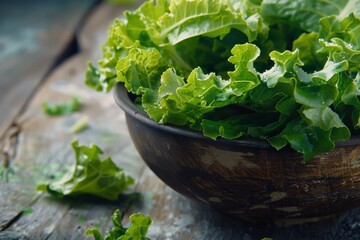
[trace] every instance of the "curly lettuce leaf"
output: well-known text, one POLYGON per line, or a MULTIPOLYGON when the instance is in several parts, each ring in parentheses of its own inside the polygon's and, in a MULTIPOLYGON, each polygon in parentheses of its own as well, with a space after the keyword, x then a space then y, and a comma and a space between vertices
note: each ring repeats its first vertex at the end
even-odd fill
POLYGON ((219 36, 222 38, 231 31, 229 29, 237 29, 245 34, 250 42, 256 39, 256 37, 262 27, 261 17, 260 19, 258 15, 253 15, 245 20, 242 16, 241 12, 232 11, 231 6, 220 0, 210 1, 170 1, 169 11, 158 19, 160 44, 164 44, 168 41, 170 45, 175 45, 180 42, 196 36, 202 36, 214 38, 219 36))
POLYGON ((255 127, 260 128, 265 126, 277 120, 277 114, 259 113, 251 113, 249 114, 241 114, 229 117, 229 118, 214 121, 209 119, 203 119, 201 123, 204 135, 210 137, 214 139, 220 137, 228 139, 236 139, 240 137, 245 136, 249 133, 250 129, 255 132, 255 127))
POLYGON ((88 67, 86 71, 85 84, 89 87, 97 91, 109 92, 117 81, 117 79, 115 67, 119 59, 127 55, 130 49, 139 45, 139 41, 147 42, 147 37, 142 35, 143 30, 142 27, 146 27, 139 21, 139 17, 128 12, 125 12, 125 15, 132 20, 126 23, 118 19, 115 20, 113 25, 109 29, 109 36, 102 47, 102 58, 98 62, 99 67, 95 68, 91 63, 88 63, 88 67))
MULTIPOLYGON (((128 55, 130 49, 136 47, 143 48, 154 47, 158 49, 169 65, 187 74, 196 66, 197 62, 191 65, 191 59, 199 57, 199 53, 198 49, 208 48, 206 38, 217 38, 222 39, 233 30, 237 30, 246 36, 246 41, 254 41, 258 35, 266 36, 268 27, 262 24, 262 19, 258 14, 245 17, 241 13, 234 11, 232 7, 225 2, 220 0, 192 1, 181 0, 177 1, 170 1, 160 0, 155 3, 152 1, 147 1, 133 13, 125 12, 125 21, 117 19, 109 30, 108 38, 102 48, 103 54, 102 59, 98 61, 99 68, 94 68, 90 63, 86 75, 86 85, 98 91, 109 91, 117 81, 115 67, 118 60, 128 55), (195 49, 191 47, 187 50, 188 46, 197 46, 195 49)), ((220 57, 222 51, 218 49, 220 52, 214 55, 225 61, 227 57, 220 57)), ((208 53, 210 53, 214 46, 210 46, 208 53)))
POLYGON ((109 91, 116 82, 123 82, 128 91, 136 95, 144 110, 152 119, 161 124, 172 124, 197 130, 214 139, 219 137, 231 139, 242 137, 253 137, 267 140, 277 150, 289 145, 295 150, 303 154, 306 161, 319 153, 333 149, 336 141, 345 140, 360 130, 359 74, 360 0, 322 1, 259 0, 221 1, 180 0, 174 1, 159 0, 155 2, 147 1, 135 11, 125 13, 125 20, 116 20, 110 30, 108 38, 103 48, 103 57, 98 63, 99 67, 89 66, 86 83, 98 91, 109 91))
MULTIPOLYGON (((345 44, 348 44, 352 50, 360 48, 360 18, 355 16, 354 13, 350 13, 347 17, 341 18, 338 16, 330 16, 322 17, 319 21, 319 31, 317 32, 304 33, 297 38, 293 43, 293 49, 298 49, 300 54, 300 58, 305 64, 306 68, 310 71, 319 70, 323 67, 327 60, 329 53, 326 49, 326 45, 330 47, 328 42, 343 41, 346 43, 341 44, 339 52, 341 52, 345 44)), ((341 61, 345 59, 344 57, 341 61)))
POLYGON ((92 145, 89 147, 83 146, 79 146, 77 141, 73 141, 71 144, 75 154, 75 158, 76 162, 71 171, 67 172, 59 181, 40 185, 36 188, 40 191, 44 191, 56 197, 73 196, 83 194, 89 194, 110 200, 116 200, 120 194, 124 192, 128 187, 130 185, 134 183, 134 179, 131 177, 125 174, 123 170, 117 167, 110 157, 103 159, 101 159, 99 155, 103 153, 101 149, 96 145, 92 145))
POLYGON ((131 224, 128 229, 122 226, 121 221, 121 214, 120 210, 116 210, 112 216, 113 228, 108 231, 103 238, 101 233, 98 229, 94 228, 87 229, 85 233, 88 236, 93 236, 95 240, 130 240, 134 239, 141 240, 150 240, 146 235, 149 228, 152 222, 151 218, 140 213, 133 214, 129 217, 131 224))
POLYGON ((353 72, 357 72, 360 68, 360 45, 357 49, 352 45, 347 43, 343 40, 338 38, 333 38, 330 43, 323 40, 319 41, 322 47, 318 52, 327 53, 329 57, 329 59, 335 63, 342 63, 347 64, 348 71, 353 72))
POLYGON ((269 141, 275 148, 280 149, 284 147, 288 142, 294 150, 303 154, 304 156, 304 160, 306 161, 312 158, 317 154, 323 152, 329 151, 334 148, 334 144, 330 137, 331 131, 325 131, 318 127, 312 126, 306 123, 301 117, 297 117, 287 123, 286 127, 277 135, 270 138, 269 137, 269 141))
POLYGON ((223 80, 221 77, 214 74, 205 74, 201 68, 196 68, 191 72, 186 80, 177 75, 173 68, 167 69, 160 77, 159 73, 164 69, 163 60, 159 52, 155 49, 144 50, 135 48, 130 51, 128 56, 120 60, 117 65, 118 75, 118 80, 124 82, 128 90, 136 94, 142 94, 142 104, 145 110, 152 118, 161 123, 171 123, 179 125, 191 125, 196 124, 203 115, 217 108, 223 107, 236 102, 235 97, 240 96, 257 86, 260 82, 253 65, 254 60, 259 56, 259 49, 252 44, 236 45, 232 50, 233 54, 228 60, 235 65, 235 71, 229 72, 230 80, 223 80), (131 78, 131 82, 127 80, 131 78))
POLYGON ((301 1, 285 0, 263 0, 261 6, 261 15, 264 19, 264 20, 270 24, 281 23, 285 23, 293 27, 301 29, 308 32, 314 32, 318 31, 319 24, 318 23, 321 18, 325 16, 338 16, 342 18, 348 16, 350 13, 355 11, 355 15, 360 13, 360 0, 330 0, 326 1, 318 0, 305 0, 301 1))
POLYGON ((129 52, 127 56, 123 58, 118 61, 116 66, 117 78, 119 82, 124 82, 127 89, 131 92, 138 95, 142 94, 149 90, 157 90, 159 86, 160 82, 159 80, 162 73, 166 68, 163 58, 159 52, 154 48, 148 49, 132 48, 129 52))

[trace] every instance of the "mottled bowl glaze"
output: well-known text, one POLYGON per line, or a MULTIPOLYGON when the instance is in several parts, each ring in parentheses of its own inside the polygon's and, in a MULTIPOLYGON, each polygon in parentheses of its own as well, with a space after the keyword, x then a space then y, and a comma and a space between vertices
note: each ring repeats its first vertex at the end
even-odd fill
POLYGON ((129 97, 123 85, 117 84, 114 94, 117 104, 125 111, 128 128, 133 141, 142 158, 157 176, 169 186, 178 192, 208 205, 224 213, 230 214, 248 220, 258 222, 290 221, 299 222, 314 221, 338 214, 360 206, 360 137, 355 137, 348 141, 338 143, 335 150, 317 156, 306 164, 301 164, 302 156, 289 148, 277 152, 265 141, 250 139, 229 140, 219 139, 215 141, 204 136, 200 133, 177 127, 157 124, 135 106, 129 97))

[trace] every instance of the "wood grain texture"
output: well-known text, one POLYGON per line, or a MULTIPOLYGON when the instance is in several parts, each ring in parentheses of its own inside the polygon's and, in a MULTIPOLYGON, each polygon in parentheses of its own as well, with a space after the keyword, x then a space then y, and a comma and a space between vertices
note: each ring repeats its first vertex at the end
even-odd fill
MULTIPOLYGON (((70 59, 56 69, 41 87, 23 114, 13 124, 22 129, 16 136, 16 141, 9 147, 16 149, 10 168, 15 172, 9 175, 8 182, 1 182, 5 187, 0 190, 6 197, 0 199, 0 207, 3 211, 0 215, 1 228, 7 228, 0 235, 0 239, 16 238, 29 239, 78 239, 85 238, 84 229, 93 226, 101 226, 103 230, 107 229, 107 224, 110 220, 109 216, 118 208, 125 210, 133 198, 132 194, 113 203, 95 200, 90 204, 92 200, 86 199, 70 201, 57 201, 45 195, 40 194, 35 191, 37 183, 48 181, 65 172, 65 166, 74 162, 74 157, 69 144, 71 140, 78 139, 81 144, 95 143, 102 147, 107 155, 111 155, 115 162, 124 161, 118 164, 136 178, 140 175, 143 165, 135 151, 130 144, 123 118, 123 115, 113 103, 112 96, 92 92, 83 85, 86 62, 90 57, 99 58, 99 51, 84 51, 70 59), (41 105, 43 101, 58 102, 66 101, 73 96, 79 96, 84 103, 81 112, 70 116, 56 118, 50 118, 44 115, 41 110, 41 105), (89 130, 77 135, 70 133, 70 126, 85 115, 91 120, 89 130), (23 209, 28 207, 32 208, 32 213, 26 216, 21 216, 23 209)), ((99 7, 100 18, 95 16, 104 27, 100 28, 96 27, 97 21, 90 23, 83 29, 89 29, 83 33, 90 39, 99 39, 94 44, 94 49, 99 49, 100 42, 105 40, 107 27, 118 14, 122 12, 123 8, 110 5, 103 5, 99 7)))
POLYGON ((66 55, 66 51, 74 37, 75 30, 81 19, 96 0, 81 0, 73 1, 69 0, 59 1, 44 1, 38 0, 30 1, 22 0, 14 1, 6 0, 0 2, 0 106, 0 138, 10 125, 15 116, 20 112, 27 100, 52 67, 66 55))
POLYGON ((124 8, 101 4, 89 17, 82 31, 77 35, 83 52, 69 59, 57 68, 43 83, 25 110, 14 122, 15 134, 6 135, 11 163, 6 182, 4 177, 0 178, 0 239, 85 239, 84 230, 94 226, 104 232, 111 227, 111 216, 115 209, 120 208, 125 214, 123 221, 125 225, 130 214, 140 211, 151 216, 154 222, 149 231, 149 236, 153 239, 194 239, 257 240, 263 237, 271 237, 275 240, 282 239, 360 239, 360 209, 354 210, 336 219, 325 222, 289 227, 262 226, 251 224, 220 214, 216 211, 182 196, 162 183, 144 164, 131 141, 126 127, 124 113, 115 106, 112 96, 94 92, 86 88, 83 83, 86 61, 98 59, 100 53, 99 46, 104 40, 108 25, 114 17, 120 16, 124 8), (111 156, 116 163, 137 180, 137 184, 115 202, 110 202, 87 197, 57 200, 45 194, 36 193, 35 188, 38 183, 55 179, 62 175, 75 160, 69 144, 72 139, 78 139, 81 144, 96 143, 105 150, 105 156, 111 156), (48 117, 43 114, 40 106, 43 101, 59 102, 67 100, 73 96, 79 96, 85 104, 80 112, 64 117, 48 117), (73 134, 68 130, 72 124, 86 115, 90 120, 90 128, 79 134, 73 134), (27 215, 25 209, 31 209, 27 215))
MULTIPOLYGON (((30 183, 32 194, 36 194, 35 189, 37 184, 43 181, 49 181, 58 174, 65 171, 65 166, 74 163, 74 157, 69 144, 71 140, 78 139, 81 144, 89 144, 94 142, 104 149, 106 155, 110 155, 118 163, 122 161, 119 165, 135 177, 139 177, 142 167, 142 163, 130 145, 123 118, 123 114, 113 105, 113 101, 111 95, 95 94, 89 94, 88 90, 82 86, 85 59, 80 55, 71 59, 56 70, 47 83, 41 89, 27 110, 21 117, 17 123, 22 129, 18 141, 18 153, 12 164, 13 168, 18 169, 10 178, 10 182, 15 182, 15 189, 23 189, 25 185, 30 183), (81 112, 70 116, 55 118, 50 118, 44 115, 41 110, 41 104, 45 99, 57 102, 64 101, 72 96, 79 96, 85 103, 81 112), (83 116, 87 116, 90 120, 90 129, 76 136, 69 131, 71 125, 83 116), (17 183, 16 179, 24 179, 17 183)), ((30 206, 34 212, 27 217, 22 217, 6 230, 21 233, 30 239, 45 238, 51 236, 57 225, 61 226, 61 221, 68 218, 66 214, 75 214, 70 210, 74 203, 70 201, 64 203, 55 201, 49 197, 41 195, 39 199, 33 203, 31 198, 24 199, 24 201, 17 201, 24 208, 30 206), (55 226, 54 228, 44 229, 50 222, 55 226)), ((103 211, 100 207, 93 210, 94 216, 101 216, 103 211)), ((119 205, 108 205, 110 215, 119 205)), ((63 222, 77 226, 79 219, 70 217, 74 222, 63 222)), ((16 199, 19 194, 8 192, 7 200, 13 195, 16 199)), ((7 209, 8 203, 0 200, 0 205, 7 209)), ((64 227, 59 234, 72 234, 72 232, 66 232, 64 227)), ((18 215, 22 209, 18 209, 18 215)))

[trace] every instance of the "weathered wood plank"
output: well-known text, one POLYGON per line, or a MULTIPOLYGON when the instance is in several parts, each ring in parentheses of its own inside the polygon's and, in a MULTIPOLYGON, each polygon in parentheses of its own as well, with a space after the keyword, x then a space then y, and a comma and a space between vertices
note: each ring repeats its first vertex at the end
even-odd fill
MULTIPOLYGON (((3 140, 0 144, 0 148, 10 140, 3 134, 16 115, 26 103, 27 100, 49 70, 52 65, 61 56, 68 45, 75 35, 75 30, 81 19, 91 6, 94 4, 95 0, 67 1, 60 2, 54 1, 49 1, 45 2, 41 1, 1 1, 0 13, 0 49, 0 71, 2 75, 0 83, 0 139, 3 135, 3 140)), ((1 194, 9 197, 3 198, 0 202, 0 209, 3 214, 0 215, 0 229, 4 227, 12 219, 24 208, 24 202, 28 202, 34 194, 33 184, 23 183, 21 188, 15 187, 10 188, 1 181, 1 194), (11 196, 19 196, 16 201, 12 201, 11 196), (8 204, 9 201, 14 204, 8 204), (28 185, 33 187, 26 187, 28 185)), ((16 146, 6 146, 7 149, 0 149, 8 152, 10 148, 16 149, 16 146)))
MULTIPOLYGON (((139 158, 131 147, 124 123, 124 116, 115 106, 111 95, 93 94, 83 86, 83 76, 85 59, 80 55, 70 60, 60 67, 50 78, 48 83, 43 86, 27 110, 17 122, 21 127, 18 143, 18 152, 14 164, 19 170, 15 172, 14 176, 10 176, 10 181, 14 178, 26 178, 26 184, 32 183, 32 193, 36 195, 35 186, 48 175, 56 175, 58 171, 64 171, 64 165, 74 163, 74 157, 69 144, 71 140, 76 139, 82 144, 96 143, 103 148, 107 155, 111 155, 115 162, 124 159, 122 166, 134 176, 139 176, 142 166, 139 158), (41 103, 45 100, 62 101, 70 98, 72 96, 79 96, 85 103, 81 112, 70 116, 55 118, 50 118, 44 115, 41 110, 41 103), (71 125, 83 116, 87 116, 90 120, 90 129, 76 136, 69 131, 71 125), (29 169, 25 173, 20 170, 29 169), (39 172, 36 168, 42 168, 39 172)), ((21 218, 7 230, 17 232, 22 232, 28 237, 44 236, 53 232, 43 232, 44 226, 50 223, 46 215, 52 216, 51 223, 57 225, 57 221, 62 221, 68 209, 65 209, 53 216, 57 204, 49 204, 41 196, 40 200, 32 204, 29 199, 21 203, 23 207, 31 205, 35 212, 42 210, 42 215, 31 214, 26 218, 21 218), (36 228, 30 223, 36 219, 39 224, 36 228)), ((17 189, 23 189, 25 182, 21 181, 14 186, 17 189)), ((4 203, 0 200, 0 206, 4 205, 5 213, 8 202, 4 203)), ((94 212, 100 213, 101 209, 95 209, 94 212)), ((10 190, 7 194, 13 196, 10 190)))
MULTIPOLYGON (((84 229, 96 223, 96 217, 106 216, 106 222, 110 221, 109 217, 116 208, 126 209, 130 201, 123 201, 112 203, 95 201, 94 205, 84 201, 60 201, 58 206, 53 199, 41 194, 38 201, 33 201, 33 197, 37 196, 35 189, 38 183, 45 180, 49 181, 52 176, 64 171, 65 165, 74 163, 74 157, 69 144, 71 140, 78 139, 81 144, 95 143, 102 147, 107 155, 111 155, 116 163, 123 159, 119 165, 128 171, 132 176, 139 177, 142 170, 143 164, 130 142, 125 126, 123 113, 114 105, 112 96, 96 93, 84 86, 83 82, 86 62, 92 54, 84 51, 70 59, 56 69, 39 90, 26 110, 14 123, 21 128, 15 147, 17 154, 11 166, 16 172, 9 176, 9 183, 3 182, 2 184, 8 187, 9 191, 0 191, 8 196, 0 201, 2 228, 7 227, 15 217, 19 215, 23 209, 30 206, 34 210, 32 214, 18 219, 1 234, 8 236, 19 236, 29 239, 49 238, 54 239, 79 239, 84 238, 84 229), (51 118, 44 115, 41 110, 41 104, 45 101, 59 102, 68 100, 72 96, 79 96, 85 104, 81 112, 68 116, 51 118), (70 132, 70 126, 85 115, 90 119, 90 128, 85 132, 75 135, 70 132), (25 189, 30 197, 19 199, 26 195, 22 192, 11 191, 15 189, 25 189), (10 199, 15 199, 15 207, 11 207, 10 199), (72 216, 82 216, 83 220, 79 222, 79 219, 72 216)), ((118 14, 123 11, 123 8, 107 5, 99 6, 100 12, 118 14)), ((106 22, 106 28, 116 15, 102 14, 100 22, 106 22)), ((103 28, 88 28, 94 38, 98 31, 107 32, 103 28)), ((102 41, 106 38, 105 34, 97 34, 103 36, 102 41)), ((107 225, 102 223, 103 231, 107 225)))
POLYGON ((2 136, 11 123, 15 116, 19 113, 29 97, 55 63, 60 60, 62 54, 72 41, 76 27, 80 20, 96 0, 83 0, 73 1, 69 0, 59 1, 43 1, 39 0, 29 1, 24 0, 14 1, 0 1, 0 104, 0 137, 2 136))

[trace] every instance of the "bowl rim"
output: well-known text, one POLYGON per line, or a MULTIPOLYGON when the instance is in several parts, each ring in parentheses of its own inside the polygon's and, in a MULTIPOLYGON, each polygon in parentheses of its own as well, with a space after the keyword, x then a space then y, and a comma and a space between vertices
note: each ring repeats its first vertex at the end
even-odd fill
MULTIPOLYGON (((143 123, 158 130, 172 133, 178 135, 186 137, 193 138, 198 140, 211 142, 215 142, 221 145, 232 145, 244 147, 249 147, 263 149, 272 149, 276 151, 266 140, 253 138, 249 138, 229 139, 219 138, 214 140, 209 137, 204 136, 201 132, 168 124, 160 124, 151 119, 145 112, 136 107, 128 95, 132 93, 128 92, 123 83, 116 83, 114 89, 113 95, 116 103, 125 113, 129 115, 143 123)), ((339 141, 335 143, 335 147, 354 146, 360 144, 360 135, 355 135, 357 136, 352 136, 349 140, 339 141)))

